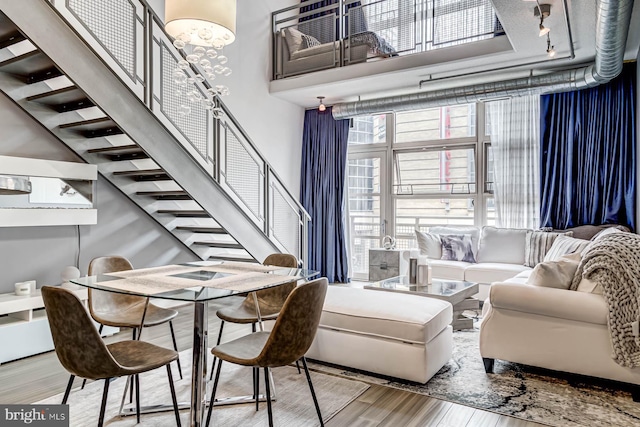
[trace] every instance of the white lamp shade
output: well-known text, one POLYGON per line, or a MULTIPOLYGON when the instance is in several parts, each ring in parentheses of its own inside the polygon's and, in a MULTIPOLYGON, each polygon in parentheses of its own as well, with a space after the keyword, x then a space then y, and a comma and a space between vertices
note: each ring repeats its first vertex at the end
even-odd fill
POLYGON ((211 45, 211 41, 217 39, 223 40, 226 46, 235 40, 236 22, 236 0, 165 0, 165 29, 170 36, 174 38, 183 33, 192 35, 190 44, 204 46, 211 45), (203 40, 197 35, 203 29, 209 29, 213 36, 208 40, 203 40))

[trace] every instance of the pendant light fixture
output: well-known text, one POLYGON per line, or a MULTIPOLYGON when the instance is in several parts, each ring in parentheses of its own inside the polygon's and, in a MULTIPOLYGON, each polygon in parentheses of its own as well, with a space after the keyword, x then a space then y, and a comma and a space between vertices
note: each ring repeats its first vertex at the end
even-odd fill
POLYGON ((318 109, 320 112, 324 112, 326 109, 326 107, 323 102, 324 96, 318 96, 319 104, 318 109))
POLYGON ((231 76, 232 70, 225 65, 229 59, 223 54, 223 48, 235 41, 236 23, 236 0, 165 0, 165 30, 174 39, 173 46, 180 50, 184 50, 184 59, 180 60, 173 76, 176 84, 180 87, 179 93, 185 96, 188 102, 181 103, 177 111, 180 116, 187 116, 191 110, 190 104, 202 104, 205 109, 212 111, 214 118, 221 118, 222 110, 216 106, 212 100, 202 94, 195 85, 206 81, 212 86, 207 91, 212 98, 229 95, 230 91, 227 86, 220 84, 214 86, 213 81, 219 76, 231 76), (202 74, 198 73, 194 77, 190 77, 185 71, 191 67, 201 70, 202 74))
POLYGON ((537 5, 534 8, 534 16, 540 18, 539 29, 539 37, 545 36, 550 32, 550 28, 544 26, 544 20, 550 16, 550 12, 551 6, 550 4, 541 4, 536 0, 537 5))

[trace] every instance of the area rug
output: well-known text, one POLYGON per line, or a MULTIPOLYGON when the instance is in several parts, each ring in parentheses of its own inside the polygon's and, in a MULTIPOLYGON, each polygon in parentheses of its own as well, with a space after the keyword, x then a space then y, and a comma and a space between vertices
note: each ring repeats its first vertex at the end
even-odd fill
MULTIPOLYGON (((277 400, 273 404, 274 424, 280 427, 320 426, 304 372, 300 375, 295 367, 283 367, 273 369, 277 400)), ((323 417, 325 422, 368 389, 370 385, 355 380, 312 371, 311 375, 323 417)), ((71 392, 69 399, 71 426, 93 426, 97 425, 104 381, 89 383, 83 391, 78 387, 71 392)), ((261 403, 259 412, 255 412, 255 403, 238 405, 220 406, 214 407, 211 425, 222 426, 268 426, 268 420, 266 403, 261 403)), ((216 397, 226 397, 252 394, 252 369, 227 363, 223 363, 218 392, 216 397)), ((165 368, 140 375, 141 406, 163 403, 171 404, 170 390, 165 368)), ((126 379, 120 378, 110 384, 105 420, 105 426, 127 427, 136 425, 136 417, 118 417, 118 412, 126 379)), ((167 427, 176 425, 173 411, 156 414, 143 414, 141 421, 142 426, 167 427)), ((174 364, 173 371, 178 401, 188 402, 190 394, 190 378, 178 379, 177 370, 174 364)), ((191 351, 181 352, 184 373, 190 373, 191 351)), ((37 403, 41 404, 61 403, 62 393, 37 403)), ((181 410, 182 425, 188 425, 189 410, 181 410)), ((207 395, 210 396, 212 384, 210 381, 207 395)), ((261 392, 264 392, 263 381, 261 381, 261 392)), ((79 386, 80 380, 75 382, 79 386)))
POLYGON ((393 387, 476 408, 552 426, 565 427, 575 427, 579 426, 600 427, 622 426, 627 427, 640 426, 640 403, 633 402, 630 393, 574 379, 560 379, 538 369, 496 360, 494 374, 487 375, 484 370, 478 347, 479 330, 455 331, 453 358, 426 384, 405 383, 388 378, 384 379, 365 373, 317 363, 310 363, 310 369, 370 383, 393 387))

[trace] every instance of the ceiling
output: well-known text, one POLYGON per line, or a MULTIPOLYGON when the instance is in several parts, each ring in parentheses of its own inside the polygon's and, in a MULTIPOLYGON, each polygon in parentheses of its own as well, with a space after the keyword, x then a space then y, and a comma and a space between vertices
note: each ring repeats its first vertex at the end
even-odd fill
MULTIPOLYGON (((535 1, 511 0, 492 0, 498 16, 508 36, 433 51, 333 69, 271 82, 270 91, 273 95, 305 107, 317 106, 317 96, 324 96, 327 104, 388 96, 496 81, 547 73, 551 70, 573 68, 593 62, 595 54, 595 20, 596 0, 541 0, 541 3, 551 4, 551 14, 545 21, 545 26, 551 28, 551 40, 558 54, 552 61, 546 54, 546 37, 538 37, 538 21, 534 16, 535 1), (571 59, 570 36, 572 36, 575 56, 571 59), (565 3, 568 9, 565 16, 565 3)), ((631 24, 625 54, 626 61, 637 59, 640 42, 640 26, 631 24)), ((286 0, 266 0, 275 10, 297 3, 286 0)), ((640 21, 640 2, 635 2, 631 23, 640 21)))

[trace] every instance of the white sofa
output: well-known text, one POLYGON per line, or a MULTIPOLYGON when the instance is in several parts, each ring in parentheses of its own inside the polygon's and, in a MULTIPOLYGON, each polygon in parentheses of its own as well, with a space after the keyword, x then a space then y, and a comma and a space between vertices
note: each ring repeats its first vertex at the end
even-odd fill
POLYGON ((482 301, 488 297, 490 284, 494 282, 503 281, 512 277, 521 272, 531 270, 531 268, 524 265, 525 259, 526 229, 508 229, 485 226, 481 229, 477 227, 431 227, 429 232, 436 235, 457 234, 470 234, 474 248, 475 263, 461 261, 441 260, 439 256, 432 253, 428 254, 422 249, 421 254, 430 256, 430 264, 432 268, 432 277, 440 279, 462 280, 479 283, 479 292, 477 298, 482 301))
POLYGON ((488 298, 483 307, 483 319, 480 330, 480 350, 487 372, 492 372, 495 358, 547 369, 607 379, 631 384, 634 401, 640 401, 640 369, 623 368, 611 358, 612 351, 610 333, 607 324, 607 306, 602 294, 529 285, 527 281, 531 272, 523 272, 504 282, 492 284, 488 298))

